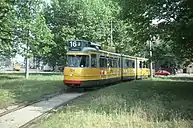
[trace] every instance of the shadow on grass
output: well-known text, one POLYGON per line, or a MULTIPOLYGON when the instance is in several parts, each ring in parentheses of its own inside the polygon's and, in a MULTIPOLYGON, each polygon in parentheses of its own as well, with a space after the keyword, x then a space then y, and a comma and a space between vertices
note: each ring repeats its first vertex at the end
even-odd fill
MULTIPOLYGON (((96 91, 92 91, 81 97, 70 102, 71 106, 76 106, 76 109, 72 108, 72 111, 80 110, 80 108, 87 111, 91 111, 99 113, 105 113, 109 114, 114 113, 119 113, 119 111, 125 111, 126 113, 130 113, 134 112, 139 114, 142 118, 145 114, 148 119, 163 121, 173 119, 182 118, 188 120, 193 120, 193 82, 169 81, 160 81, 140 80, 138 81, 134 81, 123 83, 118 84, 114 86, 110 86, 100 90, 96 91), (139 111, 140 108, 143 111, 139 111)), ((55 92, 65 88, 61 80, 50 80, 48 76, 48 79, 42 80, 17 80, 0 83, 1 94, 0 103, 0 108, 8 106, 12 104, 27 104, 32 101, 42 98, 46 95, 55 93, 55 92)), ((43 109, 46 106, 42 106, 43 109)))
POLYGON ((11 76, 4 75, 0 75, 0 80, 6 80, 17 79, 21 79, 23 77, 21 76, 13 76, 9 75, 11 76))
POLYGON ((6 82, 0 81, 0 103, 0 108, 5 108, 11 105, 18 104, 26 105, 27 104, 30 102, 43 98, 47 95, 53 94, 60 91, 64 89, 65 87, 62 81, 63 80, 35 80, 37 79, 31 80, 19 79, 13 80, 9 80, 9 78, 6 82))
MULTIPOLYGON (((46 76, 59 75, 63 75, 63 72, 29 72, 30 77, 31 76, 33 76, 36 75, 34 76, 39 75, 46 76)), ((16 73, 12 72, 14 73, 0 73, 0 76, 4 75, 5 76, 18 76, 16 75, 23 76, 24 78, 25 74, 24 72, 14 72, 16 73)))
POLYGON ((138 81, 133 81, 119 84, 105 88, 105 89, 90 93, 87 94, 81 97, 77 100, 71 102, 72 106, 75 106, 82 109, 86 111, 90 110, 96 112, 100 113, 104 113, 110 114, 116 112, 125 111, 129 113, 138 113, 142 117, 146 116, 148 119, 157 121, 164 121, 168 120, 181 118, 189 120, 193 120, 193 82, 166 81, 158 81, 140 80, 138 81), (141 111, 137 110, 141 109, 141 111))
POLYGON ((181 80, 185 81, 186 80, 193 81, 193 77, 186 77, 172 76, 155 76, 155 78, 157 78, 165 80, 169 79, 170 80, 181 80))
MULTIPOLYGON (((137 106, 143 108, 148 115, 150 117, 157 118, 160 120, 168 120, 172 118, 182 117, 184 119, 189 119, 193 120, 193 92, 192 94, 193 88, 193 82, 187 82, 167 81, 134 81, 136 82, 128 83, 119 88, 116 87, 117 91, 115 92, 123 92, 123 98, 126 99, 127 105, 127 107, 131 108, 137 106)), ((118 93, 115 94, 119 95, 118 93)))

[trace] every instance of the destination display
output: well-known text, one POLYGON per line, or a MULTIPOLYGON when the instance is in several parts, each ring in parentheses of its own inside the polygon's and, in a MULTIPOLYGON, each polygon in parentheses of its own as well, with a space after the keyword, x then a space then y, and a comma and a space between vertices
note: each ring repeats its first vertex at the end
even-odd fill
POLYGON ((81 41, 69 41, 68 44, 69 50, 72 51, 81 51, 83 44, 83 42, 81 41))
POLYGON ((71 51, 82 51, 82 49, 86 47, 89 47, 96 48, 101 46, 95 43, 90 42, 83 40, 76 40, 74 41, 68 41, 68 50, 71 51))

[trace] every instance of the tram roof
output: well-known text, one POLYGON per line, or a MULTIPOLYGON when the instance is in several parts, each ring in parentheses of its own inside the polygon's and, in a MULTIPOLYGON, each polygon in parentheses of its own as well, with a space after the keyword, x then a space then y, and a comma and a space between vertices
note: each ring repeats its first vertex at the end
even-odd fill
POLYGON ((83 40, 77 40, 74 42, 81 42, 80 47, 76 47, 78 48, 74 50, 70 50, 66 53, 71 54, 78 54, 82 53, 85 54, 89 54, 89 52, 101 53, 108 54, 116 56, 121 56, 131 58, 143 60, 149 60, 146 58, 138 57, 126 55, 124 54, 118 53, 107 51, 101 49, 101 45, 97 44, 99 43, 94 43, 89 41, 83 40))
POLYGON ((107 51, 103 50, 99 50, 100 53, 111 54, 112 55, 121 56, 121 54, 112 52, 107 51))
POLYGON ((92 52, 101 53, 113 55, 117 56, 121 56, 130 58, 144 60, 149 60, 147 58, 143 58, 139 57, 131 56, 123 54, 111 52, 103 50, 96 49, 96 48, 89 47, 85 47, 81 50, 83 51, 68 51, 68 53, 72 53, 77 54, 82 52, 83 53, 87 53, 92 52))
POLYGON ((123 57, 134 58, 138 58, 134 56, 130 56, 128 55, 122 54, 123 57))
POLYGON ((137 59, 144 60, 148 60, 148 58, 136 57, 137 59))

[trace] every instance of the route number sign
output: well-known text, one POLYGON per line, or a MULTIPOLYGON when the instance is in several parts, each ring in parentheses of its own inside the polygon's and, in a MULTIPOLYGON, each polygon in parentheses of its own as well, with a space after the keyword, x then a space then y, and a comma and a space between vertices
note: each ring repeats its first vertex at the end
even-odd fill
POLYGON ((69 50, 74 51, 80 51, 82 46, 82 42, 80 41, 69 41, 69 45, 67 46, 69 46, 69 50))

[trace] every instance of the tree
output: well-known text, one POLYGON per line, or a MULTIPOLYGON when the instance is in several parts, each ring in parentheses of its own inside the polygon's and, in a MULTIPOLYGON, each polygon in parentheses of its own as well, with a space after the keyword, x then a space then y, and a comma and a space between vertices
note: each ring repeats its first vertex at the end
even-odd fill
POLYGON ((13 6, 13 2, 12 2, 8 0, 3 0, 1 1, 0 2, 0 55, 8 57, 11 57, 15 55, 16 51, 16 44, 14 43, 13 30, 15 15, 13 6))
POLYGON ((22 50, 21 49, 20 53, 25 56, 26 60, 26 79, 28 76, 28 68, 29 64, 28 63, 28 59, 33 56, 42 56, 49 52, 54 44, 54 43, 52 40, 52 36, 51 32, 47 26, 45 22, 45 20, 42 13, 41 6, 43 4, 41 0, 28 1, 18 0, 15 3, 15 5, 17 13, 17 25, 15 28, 15 34, 16 42, 21 45, 20 46, 22 50))
POLYGON ((47 24, 52 31, 54 35, 54 40, 57 45, 51 50, 51 53, 49 53, 47 58, 51 64, 52 66, 56 65, 56 63, 64 64, 65 60, 66 44, 67 40, 72 40, 76 39, 81 40, 86 40, 94 42, 100 42, 101 44, 105 44, 107 45, 111 43, 111 21, 114 20, 120 9, 119 8, 116 4, 111 1, 107 0, 95 0, 91 1, 85 0, 75 0, 71 1, 61 0, 53 0, 50 6, 47 7, 44 12, 45 12, 45 16, 47 24))
POLYGON ((138 0, 112 0, 118 2, 122 9, 121 15, 123 20, 124 20, 133 26, 133 36, 134 51, 136 54, 138 50, 140 57, 144 52, 142 51, 147 51, 148 45, 146 45, 146 42, 149 41, 153 42, 155 40, 152 38, 158 38, 163 41, 162 46, 155 44, 154 51, 155 56, 152 58, 157 62, 158 57, 154 58, 156 56, 159 56, 159 60, 163 60, 166 53, 170 53, 173 58, 178 58, 174 60, 180 64, 179 59, 184 60, 192 60, 193 56, 192 37, 192 32, 193 26, 192 22, 193 18, 193 5, 191 0, 169 0, 171 1, 165 0, 160 1, 148 0, 142 0, 144 1, 138 0), (152 20, 158 20, 157 27, 152 26, 152 20), (164 49, 164 45, 170 47, 169 51, 164 49), (165 54, 160 54, 162 52, 165 54))

